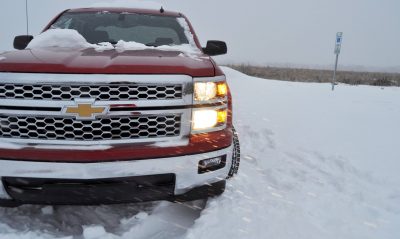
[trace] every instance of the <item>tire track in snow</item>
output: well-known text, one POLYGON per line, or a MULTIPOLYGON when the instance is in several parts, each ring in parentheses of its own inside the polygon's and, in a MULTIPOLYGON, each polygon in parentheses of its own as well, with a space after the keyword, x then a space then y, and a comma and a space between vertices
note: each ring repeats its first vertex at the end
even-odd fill
POLYGON ((67 237, 68 238, 108 238, 112 239, 127 238, 143 239, 152 238, 176 238, 182 236, 200 215, 201 210, 204 208, 205 201, 190 202, 192 203, 176 204, 166 202, 102 206, 56 206, 52 207, 46 206, 33 206, 27 205, 16 208, 0 208, 0 238, 38 238, 42 239, 67 237))

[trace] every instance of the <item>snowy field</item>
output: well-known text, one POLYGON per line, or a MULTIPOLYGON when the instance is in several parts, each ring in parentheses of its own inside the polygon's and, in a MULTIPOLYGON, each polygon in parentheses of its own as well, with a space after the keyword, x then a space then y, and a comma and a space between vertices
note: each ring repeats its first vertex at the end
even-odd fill
POLYGON ((239 176, 230 181, 226 193, 218 198, 180 205, 167 202, 95 207, 53 207, 25 206, 14 209, 0 209, 0 238, 72 238, 83 239, 105 238, 109 239, 128 238, 190 238, 219 239, 224 238, 329 239, 369 239, 400 239, 400 88, 361 87, 341 85, 333 93, 329 84, 292 83, 260 79, 247 76, 228 68, 223 68, 231 85, 234 99, 235 123, 241 139, 243 157, 239 176))

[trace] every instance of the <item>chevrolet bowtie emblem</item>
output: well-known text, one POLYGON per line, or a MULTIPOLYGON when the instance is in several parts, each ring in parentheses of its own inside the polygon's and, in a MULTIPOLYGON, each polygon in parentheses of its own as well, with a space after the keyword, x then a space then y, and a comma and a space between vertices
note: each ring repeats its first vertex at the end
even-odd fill
POLYGON ((107 113, 107 107, 97 106, 93 106, 93 104, 87 103, 78 103, 77 106, 66 106, 64 112, 66 114, 70 114, 75 115, 77 119, 95 119, 95 116, 107 113))

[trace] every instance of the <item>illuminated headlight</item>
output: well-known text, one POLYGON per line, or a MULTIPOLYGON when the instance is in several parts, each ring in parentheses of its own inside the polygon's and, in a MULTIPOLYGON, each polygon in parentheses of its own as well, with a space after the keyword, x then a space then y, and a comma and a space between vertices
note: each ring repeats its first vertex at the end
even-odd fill
POLYGON ((193 122, 192 129, 196 131, 205 130, 225 125, 227 120, 227 109, 223 108, 225 109, 202 109, 194 110, 193 113, 193 122))
POLYGON ((208 101, 213 100, 218 98, 222 98, 226 97, 228 92, 226 82, 196 82, 194 86, 194 95, 195 101, 208 101))

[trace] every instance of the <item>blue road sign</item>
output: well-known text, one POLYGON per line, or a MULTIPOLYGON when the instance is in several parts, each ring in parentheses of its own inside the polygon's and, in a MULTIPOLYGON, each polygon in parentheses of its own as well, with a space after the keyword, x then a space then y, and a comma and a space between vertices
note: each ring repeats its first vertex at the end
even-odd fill
POLYGON ((342 32, 338 32, 336 35, 336 41, 334 53, 336 54, 340 54, 342 41, 343 34, 342 32))

